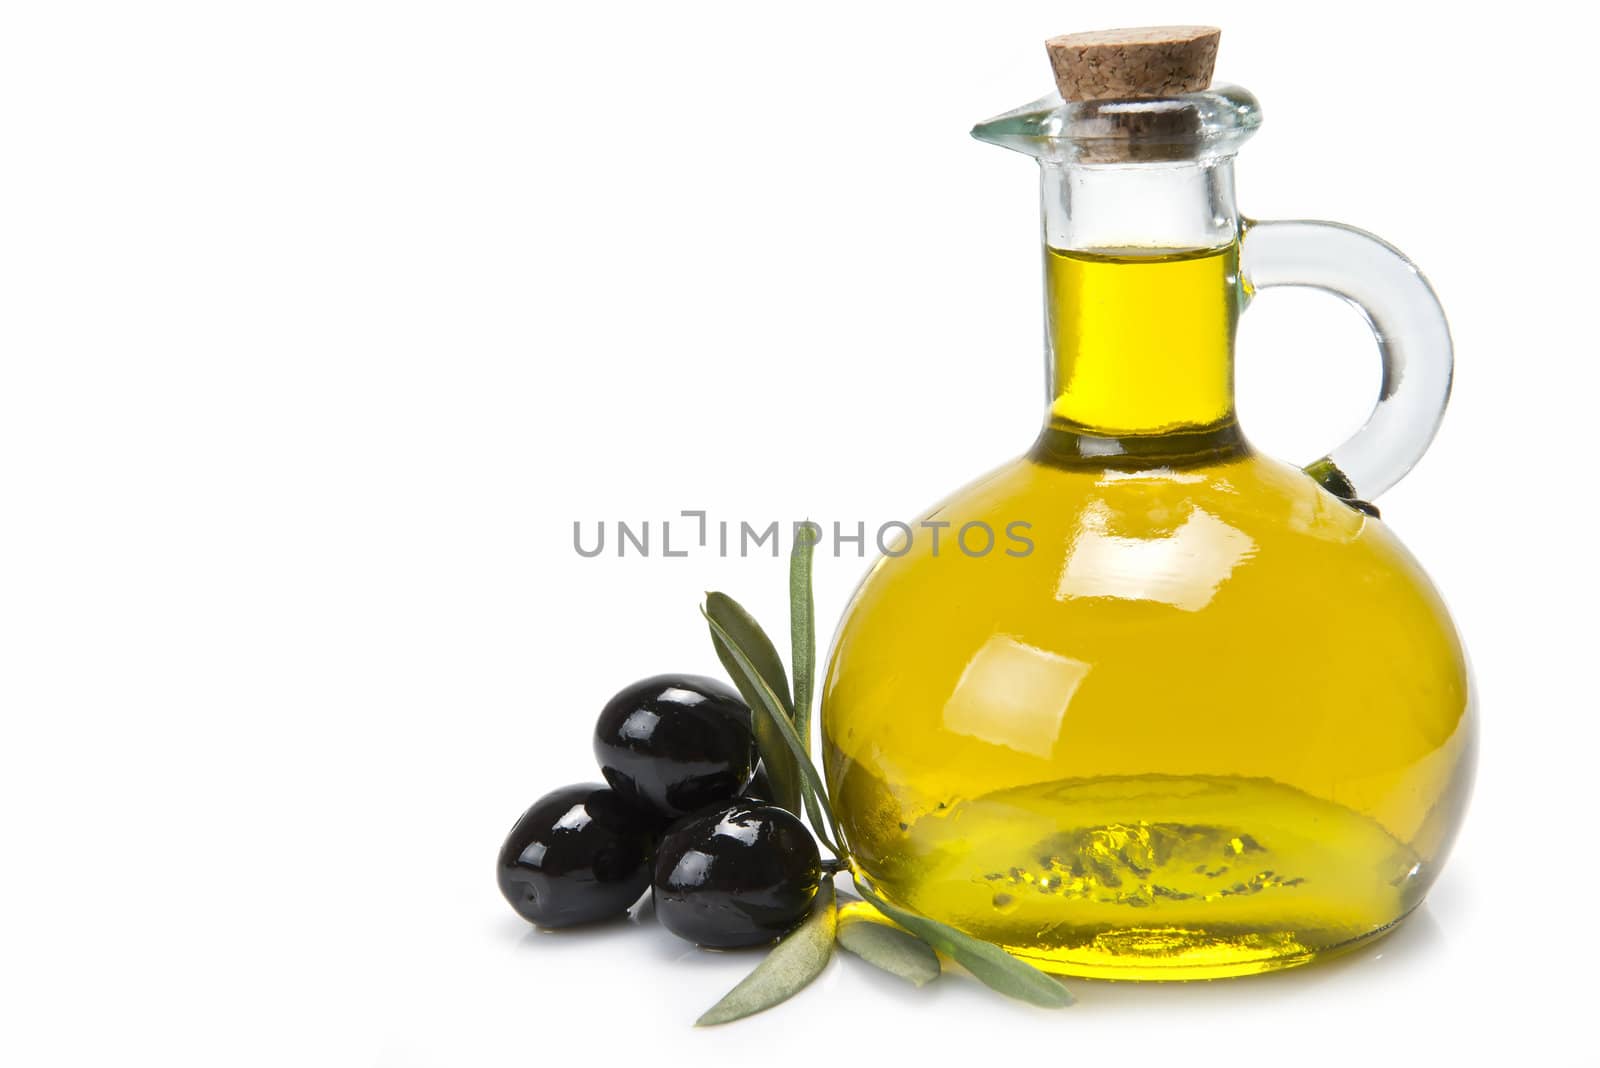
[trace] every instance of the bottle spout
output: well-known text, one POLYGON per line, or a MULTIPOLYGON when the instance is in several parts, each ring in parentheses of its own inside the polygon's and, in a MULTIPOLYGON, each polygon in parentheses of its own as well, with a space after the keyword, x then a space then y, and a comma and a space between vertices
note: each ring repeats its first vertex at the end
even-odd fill
POLYGON ((1232 156, 1261 124, 1260 104, 1252 94, 1239 86, 1223 85, 1196 92, 1160 97, 1066 101, 1056 92, 977 124, 970 133, 976 139, 1054 163, 1127 163, 1209 159, 1232 156))
POLYGON ((1059 115, 1065 104, 1058 93, 1052 92, 1046 96, 978 123, 971 129, 971 136, 980 141, 1035 156, 1042 156, 1049 140, 1059 135, 1060 126, 1059 115))

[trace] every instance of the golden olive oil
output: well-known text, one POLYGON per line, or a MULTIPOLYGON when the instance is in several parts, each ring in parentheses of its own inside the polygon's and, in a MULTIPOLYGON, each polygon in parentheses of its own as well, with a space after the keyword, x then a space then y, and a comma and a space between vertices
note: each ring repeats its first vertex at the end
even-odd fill
POLYGON ((1055 419, 1104 434, 1133 431, 1144 434, 1221 420, 1232 410, 1231 346, 1239 311, 1238 248, 1234 244, 1220 249, 1071 251, 1046 249, 1046 283, 1048 307, 1071 311, 1050 316, 1050 345, 1057 357, 1083 355, 1058 364, 1061 373, 1050 413, 1055 419))
POLYGON ((1146 979, 1204 978, 1283 968, 1342 950, 1385 931, 1420 901, 1457 829, 1470 783, 1474 738, 1469 677, 1461 645, 1433 585, 1382 522, 1344 504, 1303 472, 1253 453, 1232 415, 1232 336, 1241 296, 1235 247, 1189 252, 1047 252, 1054 390, 1047 428, 1033 451, 955 494, 925 519, 1025 531, 1029 552, 1002 542, 982 556, 961 551, 950 539, 910 538, 901 555, 880 558, 857 591, 830 657, 821 724, 829 785, 860 871, 890 899, 1064 974, 1146 979))

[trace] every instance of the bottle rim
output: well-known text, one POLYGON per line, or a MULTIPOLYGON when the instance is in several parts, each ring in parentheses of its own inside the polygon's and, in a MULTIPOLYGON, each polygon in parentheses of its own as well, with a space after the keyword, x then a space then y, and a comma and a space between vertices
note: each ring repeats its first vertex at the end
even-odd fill
POLYGON ((1166 97, 1065 101, 1056 92, 975 125, 971 132, 976 139, 1054 163, 1128 163, 1213 160, 1232 156, 1261 125, 1261 107, 1253 94, 1239 86, 1220 85, 1199 92, 1166 97))

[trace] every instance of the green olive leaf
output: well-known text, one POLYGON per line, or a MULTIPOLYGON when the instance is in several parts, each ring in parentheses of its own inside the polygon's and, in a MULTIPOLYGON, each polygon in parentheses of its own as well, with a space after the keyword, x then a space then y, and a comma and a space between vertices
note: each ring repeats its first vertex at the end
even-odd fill
MULTIPOLYGON (((752 727, 776 804, 798 815, 801 810, 801 775, 793 757, 776 725, 756 710, 761 701, 754 688, 737 666, 728 650, 713 631, 713 643, 720 661, 747 704, 752 707, 752 727)), ((757 622, 737 601, 718 591, 707 594, 705 613, 743 649, 762 680, 766 682, 777 699, 785 717, 793 719, 794 713, 785 672, 774 645, 757 622)))
POLYGON ((938 956, 932 947, 907 931, 886 922, 861 917, 849 916, 840 918, 837 939, 843 948, 880 969, 920 987, 940 976, 941 968, 938 956))
POLYGON ((855 884, 858 891, 880 911, 936 949, 953 958, 986 985, 1000 993, 1046 1008, 1066 1007, 1075 999, 1063 985, 1041 971, 992 944, 981 941, 946 925, 888 903, 857 878, 855 884))
POLYGON ((734 638, 778 698, 786 713, 792 718, 792 705, 786 671, 774 645, 763 629, 745 608, 730 596, 713 590, 706 595, 706 613, 734 638))
POLYGON ((725 629, 702 608, 715 639, 733 661, 737 676, 748 683, 756 699, 752 707, 753 713, 770 721, 778 730, 792 755, 802 781, 801 795, 814 833, 836 856, 845 856, 839 844, 838 824, 828 804, 825 786, 805 751, 792 723, 784 713, 779 697, 762 677, 748 655, 725 629))
POLYGON ((815 669, 815 627, 812 582, 812 557, 815 544, 820 538, 820 528, 807 519, 797 531, 790 558, 790 615, 794 687, 793 720, 808 755, 811 749, 811 709, 815 669))
POLYGON ((802 924, 780 941, 753 971, 696 1021, 696 1026, 711 1026, 734 1021, 765 1010, 786 1000, 812 982, 822 971, 831 957, 837 923, 833 886, 830 880, 824 878, 810 914, 802 924))

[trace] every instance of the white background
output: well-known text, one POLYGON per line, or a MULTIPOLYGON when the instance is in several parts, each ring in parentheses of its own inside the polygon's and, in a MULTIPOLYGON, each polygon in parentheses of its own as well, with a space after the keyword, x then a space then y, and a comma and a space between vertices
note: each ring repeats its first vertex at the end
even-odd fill
MULTIPOLYGON (((1600 27, 1589 8, 1523 2, 1503 17, 1441 17, 1398 4, 721 4, 277 3, 6 3, 0 26, 0 794, 6 875, 0 886, 0 1059, 12 1064, 427 1065, 593 1063, 811 1063, 854 1056, 892 1063, 1442 1063, 1516 1051, 1547 1063, 1591 1063, 1597 768, 1593 442, 1596 368, 1590 45, 1600 27), (726 588, 782 629, 784 565, 770 559, 578 559, 572 521, 663 519, 697 507, 727 519, 904 519, 1029 443, 1042 411, 1035 173, 1028 160, 970 141, 968 126, 1049 89, 1041 38, 1077 28, 1204 20, 1226 28, 1217 74, 1259 94, 1268 120, 1238 163, 1241 206, 1251 216, 1343 219, 1382 234, 1423 264, 1452 316, 1458 388, 1436 447, 1382 508, 1448 597, 1475 660, 1483 720, 1480 780, 1463 838, 1428 903, 1399 933, 1345 960, 1277 977, 1167 986, 1075 982, 1079 1006, 1056 1015, 1001 1001, 960 975, 916 992, 844 958, 798 999, 762 1017, 710 1032, 688 1026, 754 959, 695 951, 652 925, 542 936, 504 907, 490 871, 502 834, 548 788, 597 776, 588 749, 593 716, 613 689, 651 672, 717 670, 694 608, 703 589, 726 588)), ((1241 417, 1263 449, 1303 463, 1359 424, 1377 389, 1375 352, 1356 313, 1320 295, 1272 292, 1247 313, 1240 337, 1241 417)), ((866 561, 819 559, 819 613, 826 634, 866 561)))

